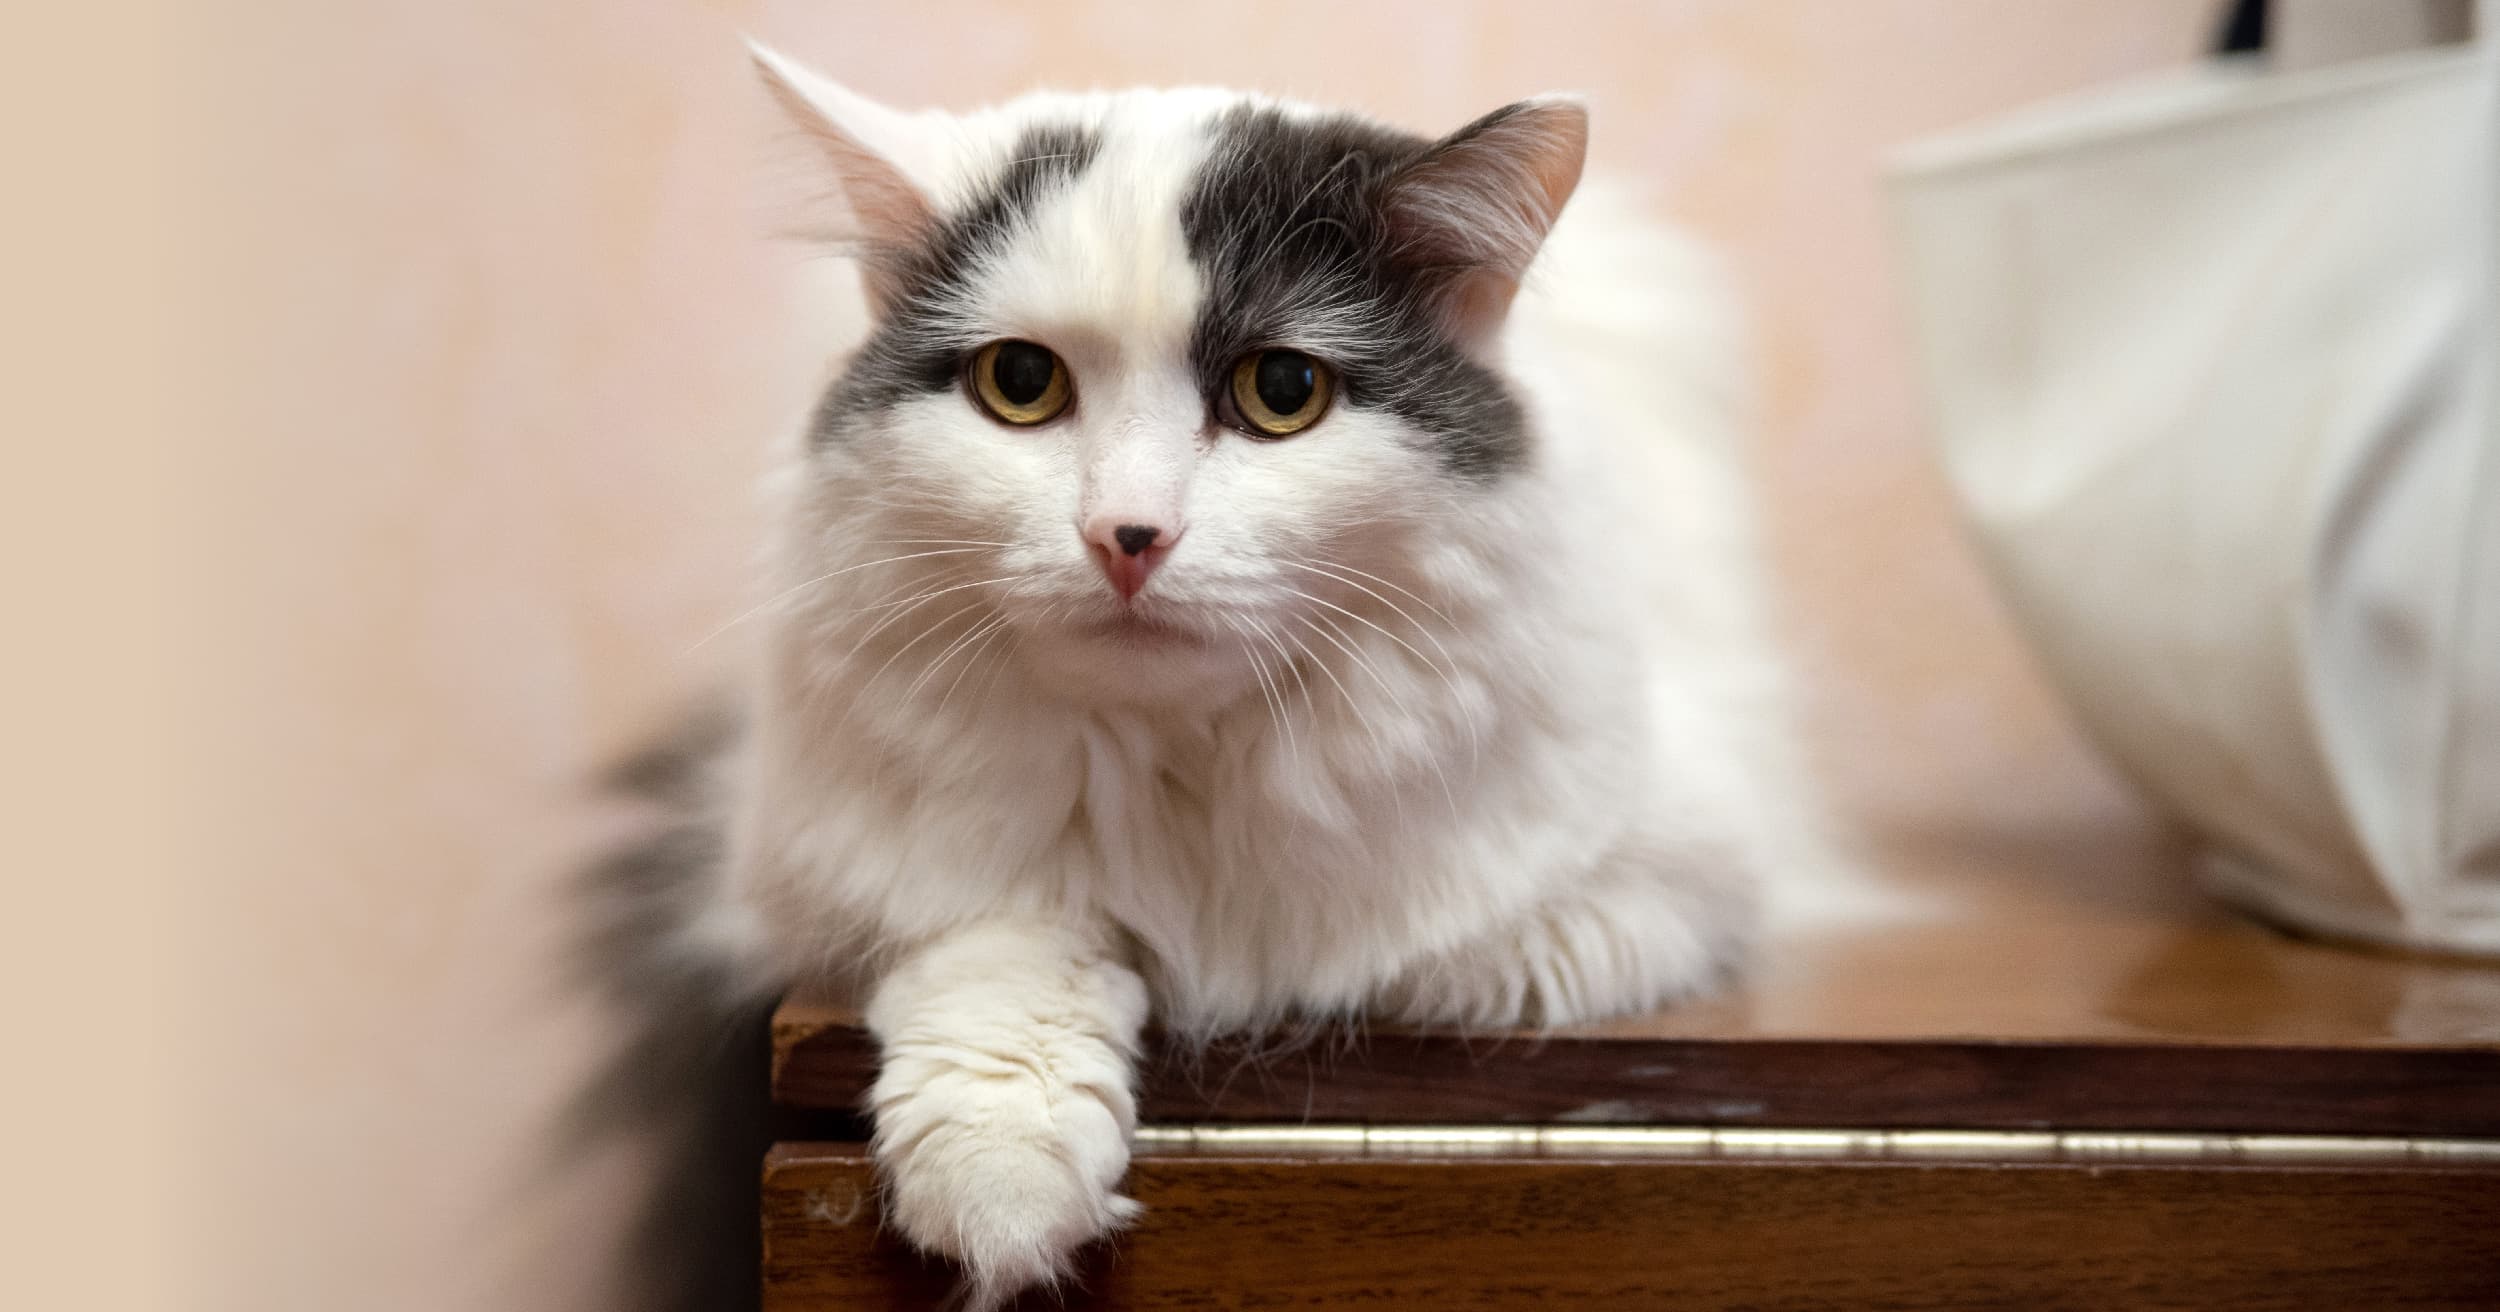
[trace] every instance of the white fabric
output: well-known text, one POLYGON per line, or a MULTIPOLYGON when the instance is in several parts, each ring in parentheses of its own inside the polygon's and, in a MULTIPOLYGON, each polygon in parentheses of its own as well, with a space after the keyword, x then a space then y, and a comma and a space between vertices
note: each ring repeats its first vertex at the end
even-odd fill
POLYGON ((2219 67, 2178 81, 2073 99, 1912 149, 1896 162, 1890 184, 1945 465, 2000 590, 2089 730, 2125 769, 2217 840, 2211 886, 2266 913, 2329 932, 2444 949, 2500 953, 2500 289, 2494 43, 2288 74, 2219 67))

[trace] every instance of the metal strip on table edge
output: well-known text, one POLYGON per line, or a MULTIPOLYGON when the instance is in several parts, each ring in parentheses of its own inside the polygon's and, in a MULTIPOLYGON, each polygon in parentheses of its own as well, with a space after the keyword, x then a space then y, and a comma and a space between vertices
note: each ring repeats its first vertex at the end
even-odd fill
POLYGON ((1414 1126, 1208 1124, 1145 1126, 1135 1133, 1140 1152, 1164 1155, 1212 1154, 1439 1158, 1477 1156, 1775 1161, 2050 1162, 2096 1164, 2500 1166, 2500 1139, 2251 1134, 1709 1128, 1705 1127, 1477 1126, 1414 1126))

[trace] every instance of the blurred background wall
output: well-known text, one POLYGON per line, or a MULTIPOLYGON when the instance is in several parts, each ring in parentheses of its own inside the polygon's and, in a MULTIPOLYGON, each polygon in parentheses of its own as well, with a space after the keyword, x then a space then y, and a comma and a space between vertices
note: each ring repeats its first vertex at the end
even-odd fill
POLYGON ((595 1307, 598 1249, 626 1163, 608 1161, 543 1190, 544 1119, 592 1041, 591 1019, 555 1002, 556 886, 583 840, 582 776, 717 676, 741 635, 702 642, 744 608, 756 470, 824 373, 837 335, 790 294, 823 266, 760 237, 753 179, 771 125, 736 39, 746 29, 893 103, 965 107, 1034 86, 1223 81, 1360 108, 1436 132, 1519 95, 1559 88, 1594 93, 1598 163, 1654 178, 1679 216, 1730 252, 1758 312, 1763 454, 1774 549, 1816 701, 1815 735, 1845 804, 1875 829, 2034 835, 2149 823, 2060 719, 1984 593, 1928 461, 1874 183, 1885 147, 2017 103, 2193 59, 2217 18, 2206 0, 1663 0, 1658 3, 754 3, 750 0, 273 0, 192 8, 174 43, 187 314, 176 339, 199 373, 176 405, 180 696, 193 710, 176 776, 185 828, 182 1094, 210 1117, 183 1226, 194 1242, 189 1287, 202 1306, 264 1310, 595 1307))

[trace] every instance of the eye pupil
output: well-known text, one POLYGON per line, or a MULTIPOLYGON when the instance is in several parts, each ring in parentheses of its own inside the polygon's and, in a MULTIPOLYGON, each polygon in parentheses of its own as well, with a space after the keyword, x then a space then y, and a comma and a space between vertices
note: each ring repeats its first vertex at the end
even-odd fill
POLYGON ((1326 413, 1337 384, 1329 366, 1297 350, 1279 348, 1246 353, 1235 360, 1230 381, 1227 421, 1255 438, 1283 438, 1306 430, 1326 413))
POLYGON ((1261 354, 1255 368, 1254 386, 1259 399, 1275 416, 1288 417, 1298 414, 1309 404, 1317 389, 1316 371, 1311 360, 1298 351, 1271 350, 1261 354))
POLYGON ((1009 342, 997 347, 991 366, 992 382, 999 394, 1014 405, 1029 406, 1040 400, 1048 391, 1056 371, 1056 358, 1047 350, 1031 343, 1009 342))

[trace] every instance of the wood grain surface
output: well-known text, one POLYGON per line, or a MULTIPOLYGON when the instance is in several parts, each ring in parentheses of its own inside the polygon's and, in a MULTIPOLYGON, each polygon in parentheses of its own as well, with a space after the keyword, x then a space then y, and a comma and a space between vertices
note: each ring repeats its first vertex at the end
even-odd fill
MULTIPOLYGON (((1483 1158, 1408 1160, 1142 1155, 1129 1184, 1148 1212, 1115 1249, 1094 1249, 1063 1305, 1074 1309, 1305 1307, 1439 1308, 1848 1309, 2307 1309, 2484 1308, 2500 1305, 2500 1173, 2425 1169, 1677 1162, 1483 1158)), ((793 1144, 777 1148, 766 1167, 767 1300, 769 1312, 935 1307, 951 1278, 880 1231, 865 1151, 857 1144, 793 1144)))

